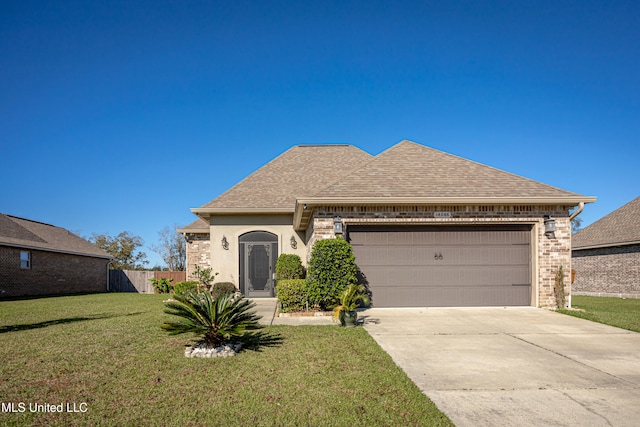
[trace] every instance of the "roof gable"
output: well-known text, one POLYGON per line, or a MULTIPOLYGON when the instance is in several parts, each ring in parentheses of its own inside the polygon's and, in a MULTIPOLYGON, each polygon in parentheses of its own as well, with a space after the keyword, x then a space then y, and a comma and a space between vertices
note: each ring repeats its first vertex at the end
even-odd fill
POLYGON ((111 256, 96 246, 63 228, 39 222, 3 214, 0 214, 0 245, 3 245, 67 253, 104 258, 111 258, 111 256))
POLYGON ((616 246, 640 242, 640 196, 576 233, 572 238, 572 248, 576 249, 593 247, 616 246))
POLYGON ((315 194, 315 197, 366 198, 374 197, 383 198, 405 198, 409 197, 432 198, 523 198, 562 197, 579 195, 482 164, 421 145, 410 141, 404 140, 379 155, 330 186, 315 194))
POLYGON ((370 159, 371 155, 351 145, 318 145, 306 146, 302 145, 293 147, 259 169, 247 177, 230 189, 201 208, 276 209, 293 212, 296 198, 312 195, 320 189, 344 176, 370 159))

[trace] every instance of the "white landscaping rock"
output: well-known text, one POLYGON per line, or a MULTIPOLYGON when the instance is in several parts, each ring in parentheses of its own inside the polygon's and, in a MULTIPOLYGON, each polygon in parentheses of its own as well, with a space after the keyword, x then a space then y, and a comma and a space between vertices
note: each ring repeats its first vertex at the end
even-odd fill
POLYGON ((185 346, 184 356, 190 358, 197 357, 206 358, 229 357, 235 356, 241 349, 243 344, 237 343, 228 344, 214 348, 207 347, 204 343, 199 343, 192 346, 189 345, 185 346))

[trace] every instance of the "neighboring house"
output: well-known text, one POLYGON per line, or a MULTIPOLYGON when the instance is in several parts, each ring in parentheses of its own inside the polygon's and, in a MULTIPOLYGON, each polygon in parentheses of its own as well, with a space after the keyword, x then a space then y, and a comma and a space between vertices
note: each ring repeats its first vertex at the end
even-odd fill
POLYGON ((572 264, 575 271, 575 280, 572 286, 575 294, 584 295, 616 296, 621 297, 640 298, 640 196, 630 202, 578 232, 573 237, 572 250, 572 264))
MULTIPOLYGON (((218 281, 233 281, 247 297, 274 296, 274 263, 280 253, 296 253, 306 262, 315 241, 342 234, 353 246, 357 264, 372 294, 372 302, 375 307, 425 306, 518 306, 555 307, 554 280, 559 266, 570 272, 571 264, 570 210, 578 205, 595 201, 594 197, 579 195, 408 141, 404 141, 375 156, 349 145, 295 146, 267 164, 212 201, 191 211, 200 218, 181 230, 187 240, 187 272, 192 273, 195 263, 219 272, 218 281), (545 232, 545 216, 549 227, 555 226, 555 231, 545 232)), ((566 293, 571 293, 568 278, 565 282, 566 293)))
POLYGON ((107 291, 109 255, 94 245, 62 228, 30 220, 4 214, 0 214, 0 297, 60 294, 107 291))

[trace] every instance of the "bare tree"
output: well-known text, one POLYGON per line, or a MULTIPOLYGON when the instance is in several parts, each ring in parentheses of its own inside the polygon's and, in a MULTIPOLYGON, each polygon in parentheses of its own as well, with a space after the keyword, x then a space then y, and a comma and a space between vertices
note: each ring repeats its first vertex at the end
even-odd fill
POLYGON ((172 227, 167 226, 158 232, 160 238, 159 243, 150 246, 153 251, 159 254, 167 266, 171 271, 184 271, 186 266, 186 246, 184 237, 181 234, 177 232, 178 227, 175 223, 172 227))

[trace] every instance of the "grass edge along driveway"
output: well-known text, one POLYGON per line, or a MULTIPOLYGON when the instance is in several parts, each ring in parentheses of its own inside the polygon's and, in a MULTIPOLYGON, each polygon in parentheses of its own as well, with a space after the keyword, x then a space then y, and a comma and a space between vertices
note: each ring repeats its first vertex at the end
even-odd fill
POLYGON ((640 299, 626 299, 610 297, 578 296, 572 296, 572 302, 573 310, 562 309, 557 311, 561 313, 620 328, 636 332, 640 332, 640 299))
POLYGON ((169 336, 159 327, 167 315, 163 313, 165 295, 113 294, 93 294, 0 302, 0 389, 5 411, 0 414, 0 425, 258 425, 337 426, 406 425, 443 426, 452 424, 374 341, 363 328, 346 329, 333 326, 271 326, 264 331, 274 338, 272 343, 223 359, 191 359, 183 357, 184 345, 192 342, 191 336, 169 336), (9 403, 16 412, 8 413, 9 403))

